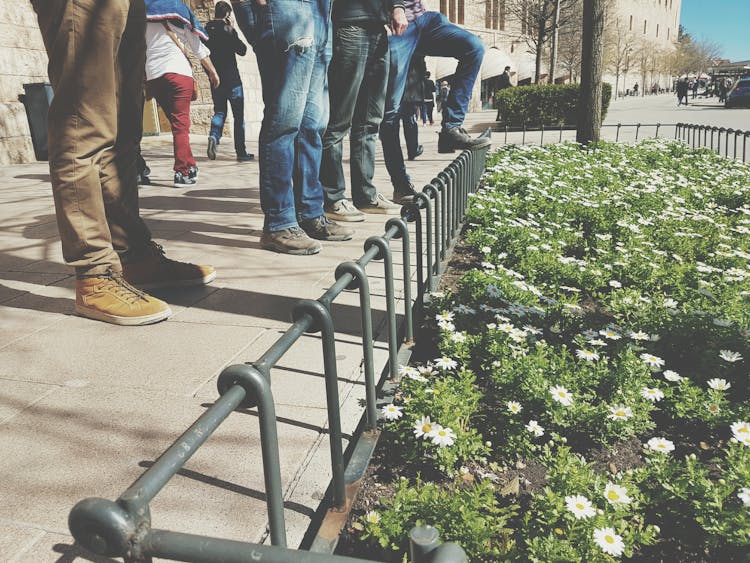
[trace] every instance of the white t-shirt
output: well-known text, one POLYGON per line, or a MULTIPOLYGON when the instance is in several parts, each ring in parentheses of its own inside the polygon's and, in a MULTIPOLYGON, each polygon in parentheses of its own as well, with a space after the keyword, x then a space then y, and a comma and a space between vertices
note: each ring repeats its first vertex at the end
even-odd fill
MULTIPOLYGON (((146 80, 151 80, 162 76, 167 73, 174 73, 186 76, 192 77, 192 69, 188 60, 169 35, 161 22, 147 22, 146 31, 146 80)), ((187 46, 196 56, 200 60, 210 55, 210 50, 201 42, 199 38, 186 28, 181 28, 167 23, 183 46, 187 46)))

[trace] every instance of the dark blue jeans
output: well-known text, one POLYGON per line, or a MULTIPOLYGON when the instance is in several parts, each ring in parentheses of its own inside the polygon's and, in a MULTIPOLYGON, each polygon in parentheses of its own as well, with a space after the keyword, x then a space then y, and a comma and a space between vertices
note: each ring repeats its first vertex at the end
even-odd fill
POLYGON ((329 110, 327 68, 331 55, 330 0, 270 0, 267 6, 257 6, 248 1, 234 7, 239 27, 256 52, 265 107, 259 142, 260 190, 261 206, 265 214, 264 230, 277 231, 298 225, 298 220, 318 217, 323 214, 323 191, 319 178, 323 134, 327 125, 329 110))
POLYGON ((334 31, 333 54, 329 69, 330 117, 327 129, 323 138, 323 148, 320 177, 328 203, 345 199, 346 183, 342 164, 343 142, 345 135, 350 132, 350 170, 352 199, 356 206, 376 202, 377 192, 373 182, 377 134, 383 116, 389 60, 387 35, 383 27, 340 26, 334 31))
POLYGON ((244 108, 244 98, 242 85, 233 86, 221 83, 219 87, 211 90, 214 107, 214 113, 211 123, 210 131, 209 135, 215 139, 218 145, 221 138, 227 114, 228 106, 228 102, 231 106, 234 119, 234 142, 235 150, 238 156, 246 154, 245 139, 244 108))
POLYGON ((451 83, 451 89, 447 100, 442 105, 442 130, 459 127, 463 124, 473 87, 480 69, 484 53, 484 46, 477 36, 452 23, 443 15, 437 12, 426 12, 408 25, 402 36, 389 35, 390 67, 384 119, 380 128, 380 133, 385 163, 396 191, 405 191, 410 181, 406 169, 399 139, 398 122, 400 115, 400 104, 404 91, 410 62, 415 49, 426 56, 450 57, 458 59, 458 65, 451 83))

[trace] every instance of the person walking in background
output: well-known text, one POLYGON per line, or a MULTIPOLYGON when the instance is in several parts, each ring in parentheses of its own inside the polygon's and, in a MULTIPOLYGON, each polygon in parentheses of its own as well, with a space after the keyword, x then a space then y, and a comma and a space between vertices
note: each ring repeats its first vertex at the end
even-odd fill
POLYGON ((687 79, 679 79, 676 85, 676 92, 678 99, 678 106, 682 105, 684 97, 684 104, 688 106, 688 95, 689 85, 687 79))
POLYGON ((438 112, 442 113, 444 105, 447 100, 450 93, 450 83, 446 80, 442 80, 440 84, 438 91, 438 101, 437 108, 438 112))
POLYGON ((148 287, 188 286, 209 283, 217 274, 212 267, 168 260, 139 215, 136 158, 142 130, 144 61, 146 20, 143 0, 32 0, 49 60, 49 78, 55 93, 48 114, 49 166, 57 221, 65 262, 76 269, 75 310, 79 315, 119 325, 142 325, 162 321, 170 316, 171 310, 166 303, 135 288, 132 284, 148 287))
POLYGON ((498 89, 501 90, 513 87, 512 86, 510 72, 511 66, 506 66, 503 73, 499 76, 499 84, 498 89))
POLYGON ((633 87, 633 94, 634 96, 638 96, 639 88, 639 84, 636 82, 633 87))
POLYGON ((404 136, 406 143, 408 160, 414 160, 423 153, 423 146, 419 144, 418 118, 424 98, 424 82, 423 77, 426 72, 426 66, 424 56, 415 54, 412 59, 407 77, 406 85, 401 103, 401 120, 403 124, 404 136))
POLYGON ((206 25, 208 37, 206 45, 211 51, 210 58, 219 76, 220 82, 217 88, 212 87, 211 91, 214 107, 214 114, 211 122, 207 153, 209 159, 215 160, 217 155, 217 146, 221 139, 229 105, 231 105, 234 121, 234 143, 237 161, 244 162, 252 160, 255 156, 247 152, 245 144, 244 99, 243 88, 237 65, 236 55, 244 56, 248 48, 239 38, 232 24, 231 14, 232 10, 231 5, 223 0, 219 0, 215 5, 215 18, 206 25))
POLYGON ((697 95, 699 88, 699 80, 697 79, 693 82, 692 87, 692 97, 694 100, 697 96, 697 95))
POLYGON ((431 78, 431 74, 428 70, 425 74, 423 83, 424 95, 424 100, 422 106, 422 121, 425 126, 429 121, 429 125, 434 125, 434 119, 433 114, 435 106, 435 94, 436 90, 435 83, 431 78))
POLYGON ((326 216, 335 220, 352 222, 363 221, 366 213, 399 214, 400 208, 378 192, 373 182, 377 136, 383 113, 389 63, 388 41, 385 27, 386 23, 393 33, 401 34, 407 25, 401 0, 353 0, 334 2, 332 15, 333 27, 333 52, 328 72, 330 109, 330 117, 322 142, 322 158, 320 166, 320 180, 325 196, 324 208, 326 216), (352 203, 345 197, 346 183, 342 162, 344 139, 348 132, 350 147, 350 175, 352 203))
POLYGON ((238 25, 256 54, 261 79, 265 109, 259 138, 260 198, 265 218, 260 244, 264 249, 296 255, 316 254, 323 248, 318 240, 341 241, 352 239, 354 231, 326 218, 323 207, 324 197, 319 178, 323 136, 328 122, 329 110, 327 68, 332 54, 330 0, 313 0, 302 2, 295 0, 249 0, 234 5, 238 25))
POLYGON ((181 0, 146 0, 146 93, 155 98, 169 120, 172 129, 175 161, 174 166, 174 187, 188 187, 197 184, 198 169, 190 145, 190 103, 197 98, 197 90, 186 45, 192 50, 209 76, 212 88, 218 88, 220 84, 219 77, 209 57, 211 51, 200 41, 209 39, 205 30, 191 10, 181 0))

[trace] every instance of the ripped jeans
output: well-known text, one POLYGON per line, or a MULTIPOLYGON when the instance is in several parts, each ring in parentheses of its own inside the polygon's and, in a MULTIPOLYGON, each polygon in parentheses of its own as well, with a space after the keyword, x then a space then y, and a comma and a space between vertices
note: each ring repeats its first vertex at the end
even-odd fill
POLYGON ((327 125, 329 114, 327 71, 332 51, 330 14, 330 0, 270 0, 265 7, 246 1, 234 6, 239 27, 255 51, 261 78, 265 109, 259 140, 260 190, 261 206, 265 215, 264 230, 275 231, 297 226, 297 220, 319 217, 323 214, 323 189, 319 179, 323 135, 327 125))

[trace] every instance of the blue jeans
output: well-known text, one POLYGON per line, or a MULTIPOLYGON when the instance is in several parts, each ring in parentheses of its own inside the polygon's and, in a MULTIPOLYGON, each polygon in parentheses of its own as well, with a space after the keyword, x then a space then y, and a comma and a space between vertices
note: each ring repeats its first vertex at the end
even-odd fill
POLYGON ((396 191, 407 191, 410 179, 407 173, 399 138, 398 123, 400 115, 400 103, 404 92, 410 61, 415 50, 427 56, 450 57, 458 59, 458 65, 452 80, 450 94, 442 106, 442 129, 446 130, 462 126, 474 84, 480 69, 484 53, 484 46, 477 36, 448 21, 445 16, 437 12, 426 12, 408 25, 406 32, 400 36, 389 35, 390 59, 390 68, 384 118, 380 128, 380 137, 383 149, 385 163, 396 191))
POLYGON ((384 27, 341 26, 334 31, 333 54, 329 70, 330 103, 331 109, 329 123, 323 139, 323 151, 320 175, 327 203, 336 202, 345 198, 345 177, 342 163, 344 138, 349 132, 350 142, 350 170, 352 199, 355 205, 366 205, 376 201, 377 192, 373 182, 378 127, 383 117, 388 66, 388 41, 384 27))
POLYGON ((264 230, 277 231, 298 225, 298 219, 310 219, 323 215, 323 190, 318 177, 322 150, 322 137, 327 125, 329 112, 327 69, 331 56, 330 0, 271 0, 267 6, 258 6, 246 1, 234 7, 238 25, 256 53, 265 107, 259 142, 260 192, 261 206, 265 215, 264 230))
POLYGON ((234 118, 234 142, 235 150, 238 156, 246 154, 245 139, 244 108, 244 98, 242 85, 232 86, 226 86, 222 82, 219 87, 211 90, 214 107, 214 113, 211 123, 209 135, 215 139, 218 145, 221 138, 227 114, 227 105, 230 104, 234 118))

